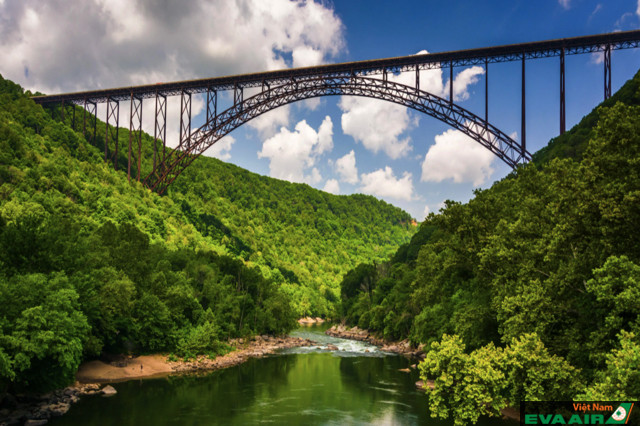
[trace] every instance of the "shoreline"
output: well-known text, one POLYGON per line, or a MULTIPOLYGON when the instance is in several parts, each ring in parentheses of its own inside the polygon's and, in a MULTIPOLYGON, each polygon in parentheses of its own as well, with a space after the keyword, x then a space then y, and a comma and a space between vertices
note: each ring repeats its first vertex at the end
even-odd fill
MULTIPOLYGON (((390 341, 377 337, 368 330, 358 328, 357 326, 350 328, 344 325, 340 324, 333 326, 324 332, 329 336, 361 341, 364 341, 379 347, 382 351, 395 353, 401 355, 422 360, 425 358, 424 347, 423 343, 417 347, 412 349, 407 339, 400 341, 390 341)), ((504 418, 520 421, 520 410, 513 407, 506 407, 500 411, 504 418)), ((428 388, 433 389, 435 385, 434 380, 429 380, 425 383, 422 379, 415 383, 416 387, 419 391, 426 392, 428 388)))
POLYGON ((108 384, 137 379, 146 379, 184 374, 210 372, 235 366, 254 358, 261 358, 282 349, 313 345, 312 340, 288 336, 276 337, 266 336, 255 336, 250 339, 232 339, 227 343, 236 348, 227 354, 210 359, 203 355, 189 361, 179 360, 169 362, 167 354, 157 354, 126 358, 122 361, 109 363, 98 360, 82 363, 76 374, 76 381, 73 385, 41 395, 8 395, 1 401, 3 406, 9 404, 12 408, 0 408, 0 426, 21 424, 33 426, 47 424, 50 418, 64 415, 81 397, 91 395, 113 396, 118 392, 108 384))
POLYGON ((416 348, 411 347, 408 339, 400 341, 391 341, 381 338, 379 338, 369 331, 365 329, 361 329, 356 326, 351 328, 341 324, 333 326, 324 332, 329 336, 366 342, 379 347, 383 351, 420 359, 424 359, 425 354, 423 350, 425 345, 421 345, 416 348))

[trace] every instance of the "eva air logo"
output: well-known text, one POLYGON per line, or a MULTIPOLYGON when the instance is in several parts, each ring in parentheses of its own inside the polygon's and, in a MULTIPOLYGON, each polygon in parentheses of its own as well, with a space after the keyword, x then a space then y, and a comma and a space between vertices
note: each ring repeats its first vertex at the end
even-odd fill
MULTIPOLYGON (((523 404, 521 408, 524 413, 524 418, 521 417, 521 425, 628 425, 635 404, 631 402, 568 402, 553 401, 551 402, 526 402, 526 408, 523 404)), ((637 425, 638 413, 634 413, 634 417, 631 421, 632 424, 637 425)))
POLYGON ((614 412, 611 416, 607 421, 606 424, 626 424, 629 418, 631 411, 633 407, 633 403, 622 403, 614 412))

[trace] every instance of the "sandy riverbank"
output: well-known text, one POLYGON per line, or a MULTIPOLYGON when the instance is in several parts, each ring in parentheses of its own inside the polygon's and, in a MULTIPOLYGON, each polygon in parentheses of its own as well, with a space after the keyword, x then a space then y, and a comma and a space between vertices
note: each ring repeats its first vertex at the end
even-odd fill
POLYGON ((256 336, 249 340, 233 339, 228 343, 236 349, 225 355, 210 359, 204 356, 188 361, 169 361, 168 355, 158 354, 133 357, 121 357, 116 361, 111 363, 98 360, 90 361, 81 365, 76 375, 75 385, 42 395, 10 396, 10 407, 0 409, 0 426, 21 424, 36 425, 46 424, 50 418, 63 415, 69 410, 70 406, 86 395, 98 395, 111 396, 117 393, 115 389, 108 385, 103 387, 101 384, 176 374, 219 370, 240 364, 252 358, 260 358, 273 353, 280 349, 312 345, 313 341, 288 336, 284 337, 256 336))
POLYGON ((158 354, 129 358, 116 365, 97 360, 87 362, 81 365, 76 375, 76 380, 81 383, 97 383, 114 382, 155 376, 168 375, 173 371, 170 364, 167 361, 167 356, 158 354))
POLYGON ((81 365, 76 376, 77 381, 81 383, 99 383, 114 382, 167 375, 174 373, 194 372, 227 368, 240 364, 251 358, 260 358, 281 349, 302 346, 308 346, 312 344, 310 340, 287 336, 283 337, 261 336, 256 336, 249 340, 239 339, 233 339, 228 343, 236 349, 228 354, 211 359, 206 356, 200 356, 188 361, 181 360, 175 361, 170 361, 167 355, 159 354, 135 357, 126 359, 117 363, 108 363, 96 360, 85 363, 81 365))

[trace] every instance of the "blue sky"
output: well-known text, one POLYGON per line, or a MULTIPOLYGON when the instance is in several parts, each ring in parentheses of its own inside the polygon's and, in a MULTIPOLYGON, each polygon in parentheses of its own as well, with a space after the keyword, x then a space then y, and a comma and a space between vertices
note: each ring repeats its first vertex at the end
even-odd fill
MULTIPOLYGON (((640 28, 640 0, 441 1, 417 1, 396 3, 349 0, 330 3, 248 0, 235 2, 208 0, 159 4, 149 1, 104 0, 52 2, 0 0, 0 47, 7 57, 0 66, 0 73, 30 89, 50 93, 208 77, 302 65, 359 60, 416 54, 421 51, 437 52, 576 36, 640 28), (50 25, 42 32, 44 20, 50 25)), ((486 188, 509 172, 506 165, 437 120, 381 101, 334 97, 298 104, 266 115, 232 133, 207 153, 261 174, 305 183, 340 194, 369 193, 397 205, 421 221, 426 211, 437 212, 445 199, 468 201, 475 188, 486 188)), ((534 152, 558 134, 559 58, 527 61, 527 146, 534 152)), ((567 56, 567 128, 571 127, 603 99, 603 66, 599 55, 567 56)), ((507 134, 520 137, 520 63, 490 64, 489 120, 507 134)), ((479 115, 484 115, 484 70, 455 68, 454 85, 457 103, 479 115)), ((640 68, 639 50, 614 51, 612 67, 614 91, 640 68)), ((423 75, 421 79, 432 92, 445 93, 449 72, 423 75)), ((170 123, 168 144, 175 144, 178 117, 174 114, 176 123, 170 123)), ((152 105, 145 106, 145 127, 151 130, 152 105)), ((193 111, 201 112, 204 102, 196 97, 193 111)), ((202 122, 201 113, 194 120, 194 127, 202 122)), ((177 110, 177 98, 169 106, 177 110)))

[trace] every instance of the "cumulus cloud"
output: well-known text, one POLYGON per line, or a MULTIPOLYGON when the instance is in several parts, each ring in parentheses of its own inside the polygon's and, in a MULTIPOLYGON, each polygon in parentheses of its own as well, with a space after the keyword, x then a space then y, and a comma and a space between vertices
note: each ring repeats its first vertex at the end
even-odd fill
MULTIPOLYGON (((199 0, 187 2, 158 2, 150 0, 23 0, 0 2, 0 49, 3 53, 1 74, 29 89, 49 93, 87 90, 228 75, 323 63, 344 49, 344 26, 327 2, 276 0, 267 2, 259 0, 232 1, 220 0, 199 0)), ((285 108, 250 123, 263 135, 274 135, 281 126, 289 126, 289 110, 285 108)), ((174 136, 177 120, 169 120, 167 132, 174 136)), ((153 117, 152 101, 142 116, 153 117)), ((153 132, 146 119, 144 129, 153 132)), ((202 110, 193 107, 193 117, 202 110)), ((174 139, 169 139, 169 146, 175 146, 174 139)))
POLYGON ((430 209, 428 205, 425 205, 423 212, 423 217, 426 218, 430 212, 430 209))
POLYGON ((463 133, 457 130, 450 129, 435 137, 435 144, 430 147, 422 164, 422 172, 421 181, 441 182, 447 179, 453 179, 455 183, 470 182, 475 186, 481 185, 490 178, 494 170, 492 166, 495 156, 488 150, 463 133))
POLYGON ((257 131, 259 136, 264 139, 268 138, 276 134, 281 127, 289 127, 290 123, 291 111, 290 105, 285 105, 278 108, 267 112, 253 119, 247 123, 247 125, 257 131))
POLYGON ((404 172, 402 178, 396 178, 391 167, 387 166, 383 169, 380 169, 370 173, 361 175, 361 182, 362 184, 361 191, 365 193, 380 197, 409 201, 414 200, 414 190, 412 180, 412 174, 408 172, 404 172))
POLYGON ((337 195, 340 193, 340 189, 338 181, 335 179, 328 179, 323 189, 326 192, 332 193, 337 195))
MULTIPOLYGON (((469 86, 478 82, 479 78, 478 76, 483 75, 485 72, 484 68, 480 66, 472 66, 474 67, 467 68, 458 73, 455 77, 453 83, 453 89, 454 101, 463 101, 469 98, 468 90, 469 86)), ((448 91, 449 81, 445 90, 448 91)))
POLYGON ((375 99, 352 97, 342 97, 339 102, 339 106, 343 113, 341 117, 341 125, 344 133, 351 136, 369 150, 376 153, 382 150, 393 160, 404 156, 412 149, 409 137, 401 138, 401 134, 409 129, 411 121, 407 108, 375 99))
POLYGON ((358 181, 358 171, 356 166, 356 162, 354 150, 351 150, 349 153, 338 159, 335 163, 335 168, 340 177, 342 181, 352 184, 356 184, 358 181))
MULTIPOLYGON (((375 153, 383 150, 390 158, 395 159, 406 156, 412 149, 410 137, 402 135, 417 124, 417 118, 413 119, 406 107, 387 102, 374 99, 358 97, 342 97, 338 105, 342 111, 341 124, 344 133, 351 136, 369 150, 375 153)), ((441 97, 448 97, 450 81, 444 82, 442 69, 420 70, 420 89, 441 97)), ((469 97, 468 89, 470 85, 475 84, 484 72, 483 67, 475 66, 463 70, 456 75, 453 82, 454 100, 463 101, 469 97)), ((389 80, 409 86, 415 86, 415 72, 406 72, 396 75, 388 75, 389 80)), ((417 54, 428 53, 425 49, 417 54)))
POLYGON ((227 135, 218 141, 210 148, 204 152, 204 155, 217 158, 221 160, 226 161, 231 158, 230 150, 235 142, 235 139, 231 136, 227 135))
POLYGON ((571 0, 558 0, 559 3, 563 8, 568 10, 570 7, 571 0))
POLYGON ((270 162, 270 176, 294 182, 303 182, 311 184, 317 184, 323 179, 315 164, 320 155, 331 150, 333 146, 332 136, 333 132, 331 118, 327 115, 317 131, 307 124, 305 120, 298 122, 293 132, 284 127, 275 135, 265 141, 261 151, 257 153, 259 158, 268 158, 270 162), (304 173, 312 167, 311 174, 304 173))

